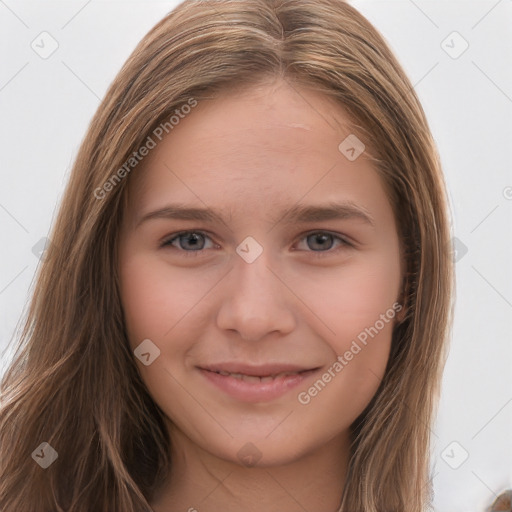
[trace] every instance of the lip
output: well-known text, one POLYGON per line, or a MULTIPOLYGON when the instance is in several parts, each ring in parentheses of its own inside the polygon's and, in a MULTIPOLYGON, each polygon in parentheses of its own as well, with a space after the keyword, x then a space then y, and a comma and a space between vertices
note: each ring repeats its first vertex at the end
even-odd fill
POLYGON ((309 370, 315 369, 315 368, 290 364, 284 363, 276 363, 260 365, 252 365, 234 362, 225 362, 223 363, 219 363, 201 366, 200 368, 206 370, 214 372, 218 372, 237 373, 245 375, 263 377, 274 375, 287 372, 292 373, 297 373, 309 370))
POLYGON ((238 400, 248 402, 268 402, 281 396, 301 384, 313 374, 318 372, 319 368, 308 368, 287 364, 270 364, 255 366, 236 363, 224 363, 220 364, 198 367, 201 374, 212 384, 225 393, 238 400), (237 375, 226 375, 225 373, 237 375))

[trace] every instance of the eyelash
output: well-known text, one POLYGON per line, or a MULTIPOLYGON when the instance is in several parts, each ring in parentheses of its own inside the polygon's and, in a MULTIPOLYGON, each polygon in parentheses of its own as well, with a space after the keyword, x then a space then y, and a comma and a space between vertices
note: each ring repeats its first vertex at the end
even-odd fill
MULTIPOLYGON (((189 251, 172 246, 171 243, 178 239, 182 236, 196 234, 200 235, 211 240, 211 237, 206 232, 199 230, 189 230, 175 233, 165 238, 160 245, 161 248, 169 248, 181 252, 186 257, 201 257, 206 249, 202 249, 193 251, 189 251)), ((312 256, 316 258, 322 258, 333 254, 344 248, 355 247, 344 238, 328 231, 323 231, 313 231, 303 234, 300 240, 307 239, 309 236, 317 234, 328 235, 332 236, 335 241, 341 242, 337 248, 333 248, 323 251, 316 251, 310 250, 301 252, 308 252, 312 253, 312 256)))

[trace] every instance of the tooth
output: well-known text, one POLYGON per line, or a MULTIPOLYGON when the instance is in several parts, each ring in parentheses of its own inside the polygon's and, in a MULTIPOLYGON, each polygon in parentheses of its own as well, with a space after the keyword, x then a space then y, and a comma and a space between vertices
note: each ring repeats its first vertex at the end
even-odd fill
POLYGON ((239 373, 230 373, 229 375, 234 378, 238 379, 242 379, 243 375, 239 373))
POLYGON ((274 380, 274 377, 272 376, 264 376, 266 377, 261 377, 261 382, 263 383, 270 382, 274 380))
POLYGON ((224 376, 228 376, 230 375, 229 372, 223 371, 218 371, 220 372, 216 372, 224 376))
POLYGON ((261 382, 261 378, 256 376, 247 375, 243 375, 242 378, 244 381, 252 383, 257 383, 261 382))

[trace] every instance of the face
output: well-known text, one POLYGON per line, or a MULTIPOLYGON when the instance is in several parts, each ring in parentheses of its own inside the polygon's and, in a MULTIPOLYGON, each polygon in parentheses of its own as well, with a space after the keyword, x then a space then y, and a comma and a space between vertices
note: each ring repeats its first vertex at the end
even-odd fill
POLYGON ((156 146, 130 178, 128 204, 120 236, 119 257, 121 295, 129 340, 141 375, 154 400, 166 414, 172 436, 186 438, 200 450, 225 460, 272 465, 288 463, 345 434, 373 397, 384 374, 390 348, 392 328, 398 317, 401 276, 400 246, 393 211, 382 182, 366 153, 359 154, 351 139, 341 144, 352 132, 343 109, 320 94, 277 82, 236 94, 230 92, 199 104, 156 146))

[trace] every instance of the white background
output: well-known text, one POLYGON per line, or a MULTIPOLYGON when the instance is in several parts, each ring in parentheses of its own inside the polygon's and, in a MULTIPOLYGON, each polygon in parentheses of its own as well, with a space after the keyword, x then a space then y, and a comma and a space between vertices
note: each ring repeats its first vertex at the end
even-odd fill
MULTIPOLYGON (((433 437, 435 508, 437 512, 483 512, 501 491, 512 486, 512 348, 510 331, 512 315, 512 0, 473 1, 363 0, 351 2, 382 32, 407 71, 424 106, 442 158, 450 197, 457 251, 457 307, 450 354, 445 372, 441 402, 433 437), (465 41, 470 45, 459 57, 465 41)), ((28 299, 39 260, 38 250, 48 232, 81 140, 105 90, 142 36, 178 2, 93 0, 32 2, 11 0, 0 1, 0 227, 2 239, 0 246, 0 351, 4 368, 9 358, 9 344, 28 299), (55 39, 59 48, 45 60, 30 47, 44 45, 47 50, 55 39), (39 36, 44 30, 52 36, 39 36)))

